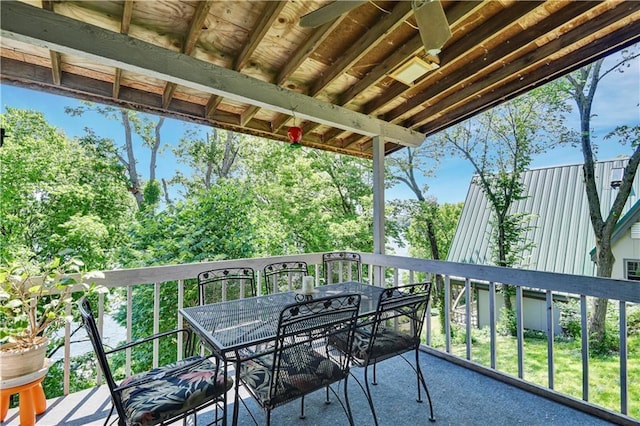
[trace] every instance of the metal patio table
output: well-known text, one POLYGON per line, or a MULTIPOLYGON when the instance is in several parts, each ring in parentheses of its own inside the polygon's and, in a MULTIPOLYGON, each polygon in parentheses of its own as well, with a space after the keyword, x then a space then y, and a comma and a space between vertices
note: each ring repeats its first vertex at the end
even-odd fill
MULTIPOLYGON (((238 397, 240 364, 244 361, 269 352, 273 349, 268 343, 274 341, 277 335, 278 320, 280 313, 284 307, 309 297, 318 298, 347 293, 361 294, 359 316, 365 316, 375 313, 378 300, 383 288, 357 282, 345 282, 336 284, 315 287, 312 295, 302 295, 298 292, 285 292, 179 309, 181 314, 185 320, 213 352, 224 364, 224 379, 227 384, 227 367, 229 363, 235 364, 236 373, 233 424, 237 424, 239 396, 238 397)), ((223 425, 227 425, 227 396, 225 392, 223 425)))

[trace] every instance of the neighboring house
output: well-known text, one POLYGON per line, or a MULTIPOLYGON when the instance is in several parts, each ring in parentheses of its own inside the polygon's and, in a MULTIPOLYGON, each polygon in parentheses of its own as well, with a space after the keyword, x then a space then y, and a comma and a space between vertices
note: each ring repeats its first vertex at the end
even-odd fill
MULTIPOLYGON (((531 214, 530 229, 527 234, 527 241, 533 243, 533 247, 525 254, 523 263, 514 267, 534 270, 592 276, 596 276, 596 266, 592 259, 595 243, 584 184, 582 164, 569 165, 528 170, 522 174, 526 198, 513 204, 511 212, 531 214)), ((492 264, 491 241, 492 210, 484 194, 473 178, 471 183, 453 241, 447 257, 447 261, 481 264, 492 264)), ((640 280, 640 177, 636 175, 633 187, 613 236, 613 251, 616 259, 612 277, 640 280)), ((605 218, 616 196, 622 169, 628 163, 628 158, 598 162, 595 170, 603 214, 605 218)), ((544 296, 538 302, 531 292, 525 303, 525 327, 544 330, 546 326, 544 296)), ((488 323, 486 292, 480 291, 478 295, 478 321, 480 327, 488 323)))

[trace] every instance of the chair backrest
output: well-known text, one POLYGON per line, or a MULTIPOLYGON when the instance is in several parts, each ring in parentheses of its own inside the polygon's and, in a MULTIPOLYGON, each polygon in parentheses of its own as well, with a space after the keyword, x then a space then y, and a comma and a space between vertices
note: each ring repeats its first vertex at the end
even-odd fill
POLYGON ((360 302, 360 294, 341 294, 341 295, 322 298, 289 305, 282 310, 279 317, 277 336, 275 343, 269 391, 269 399, 278 405, 314 391, 345 378, 349 371, 349 356, 332 350, 328 342, 334 336, 338 335, 350 345, 353 339, 360 302))
POLYGON ((349 281, 360 281, 362 276, 361 256, 357 253, 349 252, 332 252, 323 254, 324 276, 327 284, 349 281))
POLYGON ((103 373, 111 394, 113 404, 120 419, 125 419, 126 417, 119 392, 116 391, 117 386, 110 369, 104 348, 89 301, 85 296, 78 303, 79 309, 85 329, 93 347, 100 369, 103 373))
POLYGON ((198 274, 199 296, 199 305, 256 296, 255 275, 254 270, 249 267, 240 267, 238 268, 224 268, 205 271, 198 274))
POLYGON ((303 277, 308 275, 307 263, 302 261, 292 261, 290 262, 281 262, 269 264, 264 267, 265 294, 271 294, 275 292, 298 290, 302 288, 303 277))
POLYGON ((431 283, 424 282, 394 287, 385 289, 380 295, 375 315, 372 324, 371 337, 367 351, 370 359, 382 360, 419 347, 426 312, 430 297, 431 283), (392 339, 398 339, 393 343, 387 342, 392 339))

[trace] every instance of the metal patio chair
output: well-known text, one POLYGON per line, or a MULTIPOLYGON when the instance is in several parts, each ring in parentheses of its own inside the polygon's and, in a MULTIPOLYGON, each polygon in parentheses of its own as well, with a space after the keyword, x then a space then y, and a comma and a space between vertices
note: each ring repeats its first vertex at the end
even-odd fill
POLYGON ((264 268, 265 294, 271 294, 275 292, 298 290, 302 288, 303 277, 308 275, 308 270, 307 263, 302 261, 293 261, 289 262, 279 262, 266 265, 264 268))
POLYGON ((348 344, 353 341, 353 336, 360 303, 360 294, 343 294, 294 304, 285 307, 280 313, 276 340, 273 351, 265 354, 250 357, 240 365, 240 379, 260 406, 266 411, 266 425, 270 425, 272 409, 296 399, 301 399, 301 418, 304 418, 304 396, 320 389, 326 388, 328 403, 329 391, 333 392, 348 417, 349 424, 354 425, 348 398, 347 387, 350 363, 350 354, 333 349, 327 342, 331 337, 340 334, 341 340, 348 344), (345 403, 343 404, 337 393, 330 385, 344 380, 344 393, 345 403))
MULTIPOLYGON (((113 376, 108 356, 130 348, 162 338, 175 338, 177 334, 184 333, 186 348, 193 347, 190 331, 185 329, 174 330, 161 333, 105 351, 89 301, 83 297, 78 305, 87 334, 92 344, 100 369, 103 373, 111 394, 112 406, 104 425, 107 425, 115 408, 118 418, 118 425, 123 426, 127 425, 146 426, 171 423, 182 418, 186 425, 188 417, 194 415, 194 425, 197 421, 197 411, 214 404, 224 402, 226 393, 233 385, 233 381, 229 379, 225 388, 224 377, 210 360, 199 356, 193 356, 128 377, 118 383, 113 376)), ((222 420, 216 408, 215 423, 222 420)))
MULTIPOLYGON (((431 284, 426 282, 415 284, 405 285, 386 289, 380 294, 376 311, 372 318, 361 321, 358 325, 350 351, 354 364, 364 368, 365 390, 375 424, 379 425, 369 385, 368 375, 369 367, 373 366, 373 384, 376 384, 376 363, 399 355, 412 367, 416 374, 418 396, 417 401, 422 403, 421 388, 425 391, 429 404, 430 413, 429 420, 435 422, 432 401, 419 362, 419 349, 424 321, 431 290, 431 284), (404 355, 412 351, 415 355, 415 367, 404 355)), ((348 351, 348 341, 341 341, 333 340, 333 344, 342 350, 348 351)))
POLYGON ((256 296, 255 273, 253 269, 249 267, 238 267, 236 268, 223 268, 206 271, 199 273, 197 277, 199 288, 199 305, 256 296))
POLYGON ((348 281, 361 281, 362 272, 361 259, 360 255, 357 253, 341 251, 343 252, 338 252, 324 253, 323 257, 324 275, 326 284, 330 284, 348 281))

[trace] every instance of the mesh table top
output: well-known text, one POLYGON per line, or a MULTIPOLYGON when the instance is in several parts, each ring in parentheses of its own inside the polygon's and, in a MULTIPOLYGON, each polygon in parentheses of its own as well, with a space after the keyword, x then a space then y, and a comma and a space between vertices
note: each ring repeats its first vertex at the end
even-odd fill
MULTIPOLYGON (((180 312, 188 323, 200 337, 206 341, 217 354, 225 359, 234 358, 239 350, 271 341, 276 337, 279 317, 280 313, 285 306, 296 303, 296 292, 283 292, 269 295, 248 298, 199 306, 183 308, 180 312)), ((361 295, 359 315, 364 316, 375 312, 379 296, 383 290, 382 288, 356 282, 347 282, 316 287, 313 295, 314 299, 348 293, 355 293, 361 295)))

